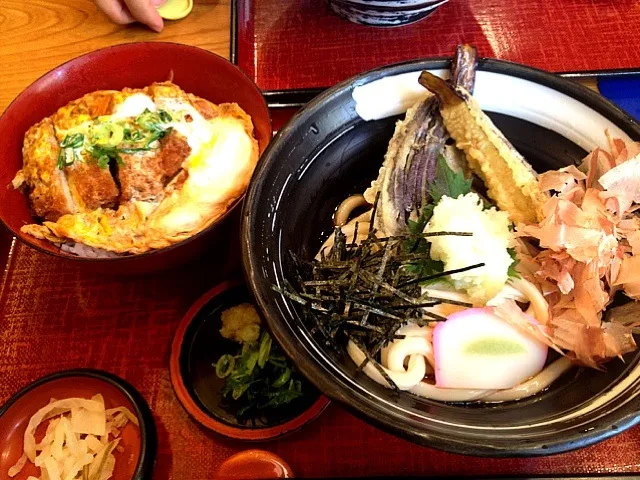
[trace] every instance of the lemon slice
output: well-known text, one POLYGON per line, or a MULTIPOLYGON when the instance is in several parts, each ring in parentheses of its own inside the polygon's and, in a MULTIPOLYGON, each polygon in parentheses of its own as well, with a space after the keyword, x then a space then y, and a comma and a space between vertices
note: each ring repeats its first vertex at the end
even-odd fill
POLYGON ((191 11, 193 7, 193 0, 168 0, 157 9, 160 15, 163 19, 172 20, 178 20, 186 17, 191 11))

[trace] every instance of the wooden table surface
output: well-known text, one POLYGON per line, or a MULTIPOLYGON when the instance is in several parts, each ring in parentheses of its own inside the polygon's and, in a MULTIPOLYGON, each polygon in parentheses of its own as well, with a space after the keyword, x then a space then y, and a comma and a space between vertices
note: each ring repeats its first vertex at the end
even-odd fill
MULTIPOLYGON (((91 0, 1 0, 0 5, 0 96, 0 113, 4 111, 10 103, 22 90, 39 77, 55 67, 75 57, 106 46, 139 41, 170 41, 201 47, 228 58, 230 41, 230 0, 195 0, 193 11, 187 18, 179 21, 165 21, 165 29, 159 34, 142 25, 119 26, 112 23, 100 12, 91 0)), ((595 82, 590 82, 589 86, 595 88, 595 82)))
POLYGON ((159 34, 141 25, 120 26, 112 23, 100 12, 91 0, 1 0, 0 8, 0 112, 4 111, 9 104, 22 90, 39 77, 58 65, 80 55, 106 46, 139 41, 163 41, 176 42, 201 47, 228 58, 230 34, 230 0, 196 0, 192 13, 185 19, 173 22, 165 20, 165 29, 159 34))

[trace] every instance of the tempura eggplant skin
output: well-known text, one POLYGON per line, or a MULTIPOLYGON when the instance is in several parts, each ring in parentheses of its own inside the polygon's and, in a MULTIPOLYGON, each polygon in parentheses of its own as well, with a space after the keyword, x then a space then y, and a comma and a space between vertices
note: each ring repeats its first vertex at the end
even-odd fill
MULTIPOLYGON (((432 94, 407 110, 404 120, 398 122, 377 179, 365 193, 365 199, 371 204, 380 192, 376 218, 376 228, 388 235, 395 235, 406 227, 406 218, 412 216, 419 216, 422 210, 430 201, 428 187, 435 177, 437 155, 444 154, 454 164, 456 160, 455 155, 445 149, 445 143, 448 138, 438 107, 436 99, 432 94)), ((469 45, 459 45, 451 65, 451 77, 453 83, 472 92, 474 86, 477 57, 476 49, 469 45)))
POLYGON ((463 88, 468 92, 473 93, 475 85, 475 80, 477 65, 477 51, 475 47, 467 44, 457 46, 456 54, 452 62, 451 69, 451 81, 454 86, 463 88))
POLYGON ((376 219, 376 228, 388 235, 398 234, 406 225, 406 217, 413 212, 418 211, 427 203, 428 199, 425 190, 435 174, 435 158, 444 146, 446 135, 433 95, 411 107, 407 112, 404 120, 397 123, 395 131, 388 148, 383 165, 380 170, 378 177, 364 195, 368 203, 374 203, 377 194, 380 193, 376 219))
POLYGON ((540 189, 534 170, 513 147, 481 109, 468 91, 460 87, 454 88, 440 78, 424 70, 419 79, 420 84, 434 94, 438 100, 442 117, 447 131, 456 142, 456 146, 465 152, 470 167, 483 181, 487 187, 489 196, 495 201, 500 209, 509 212, 511 218, 514 223, 536 223, 543 218, 542 206, 549 197, 540 189))

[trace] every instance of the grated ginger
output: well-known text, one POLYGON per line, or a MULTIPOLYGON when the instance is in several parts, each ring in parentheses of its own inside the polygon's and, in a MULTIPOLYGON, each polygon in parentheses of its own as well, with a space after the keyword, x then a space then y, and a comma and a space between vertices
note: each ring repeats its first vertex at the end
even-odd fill
POLYGON ((260 333, 260 325, 261 321, 257 311, 250 303, 243 303, 223 311, 221 316, 222 326, 220 332, 223 337, 242 343, 252 343, 258 340, 260 333))

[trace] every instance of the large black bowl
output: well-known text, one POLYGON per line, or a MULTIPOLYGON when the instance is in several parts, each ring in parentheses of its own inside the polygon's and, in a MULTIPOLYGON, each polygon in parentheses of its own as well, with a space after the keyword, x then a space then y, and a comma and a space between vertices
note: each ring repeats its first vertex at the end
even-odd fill
MULTIPOLYGON (((447 71, 447 60, 413 62, 379 69, 348 80, 317 97, 282 129, 265 153, 255 174, 244 205, 243 224, 244 266, 251 286, 273 332, 300 370, 326 394, 344 403, 379 426, 421 444, 458 453, 492 456, 543 455, 571 450, 598 442, 636 424, 640 418, 640 357, 634 354, 608 365, 606 373, 577 368, 559 379, 545 392, 523 401, 489 405, 444 404, 404 393, 398 396, 362 375, 356 376, 356 369, 351 360, 326 351, 304 323, 293 304, 271 289, 272 283, 281 285, 289 270, 287 250, 311 259, 331 228, 332 212, 346 195, 361 191, 375 178, 398 116, 366 122, 356 113, 353 89, 382 78, 423 69, 447 71)), ((616 134, 640 140, 640 128, 632 119, 597 94, 570 81, 531 68, 493 60, 485 60, 480 62, 475 97, 518 150, 540 171, 579 161, 589 149, 605 142, 604 129, 609 128, 616 134)))

